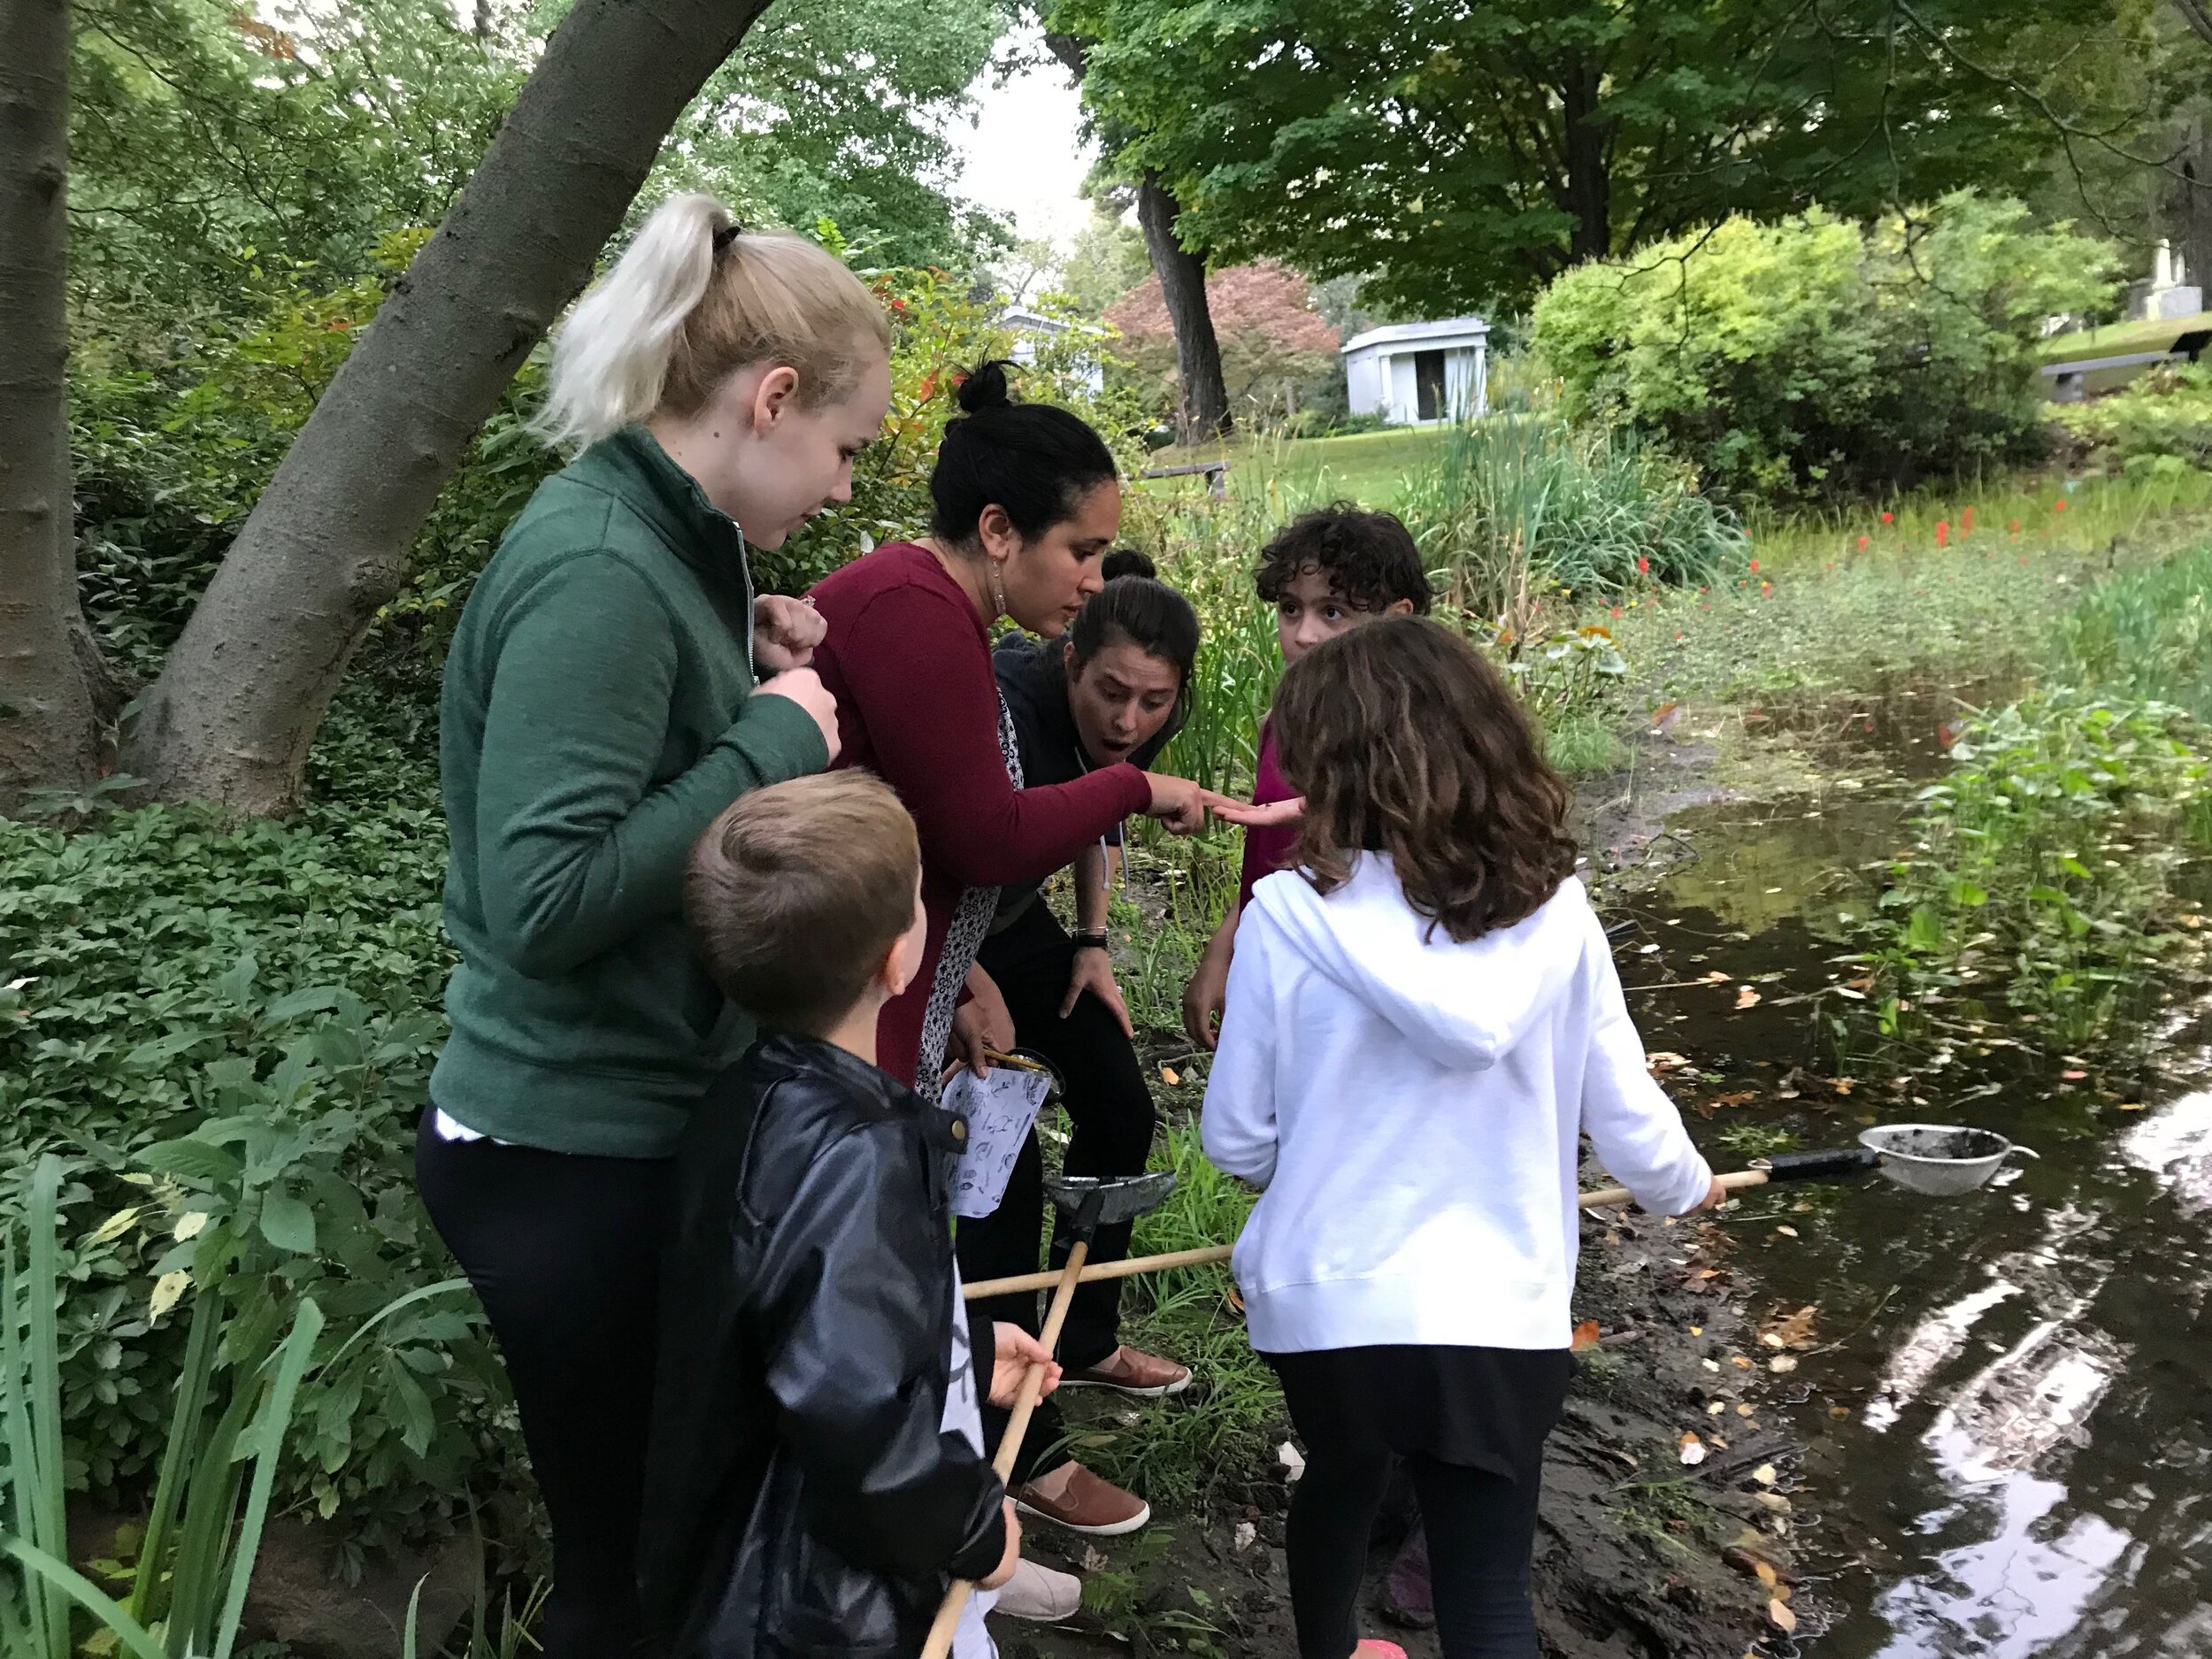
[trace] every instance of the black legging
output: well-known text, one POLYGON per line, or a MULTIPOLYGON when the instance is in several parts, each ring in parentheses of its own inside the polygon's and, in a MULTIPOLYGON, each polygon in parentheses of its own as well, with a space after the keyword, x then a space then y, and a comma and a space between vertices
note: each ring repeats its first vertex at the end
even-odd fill
POLYGON ((533 1469, 549 1516, 553 1548, 553 1584, 535 1636, 541 1659, 618 1659, 637 1649, 641 1630, 634 1574, 648 1417, 651 1405, 661 1244, 672 1192, 672 1161, 572 1156, 488 1141, 449 1141, 439 1136, 426 1111, 417 1139, 417 1176, 429 1216, 478 1292, 505 1361, 533 1469))
MULTIPOLYGON (((1142 1172, 1154 1136, 1155 1110, 1133 1045, 1110 1011, 1094 997, 1086 995, 1064 1020, 1059 1012, 1077 952, 1041 895, 1005 932, 987 938, 979 957, 1009 1004, 1018 1045, 1049 1058, 1061 1074, 1073 1132, 1064 1162, 1067 1175, 1112 1177, 1142 1172)), ((1033 1130, 1017 1160, 998 1210, 989 1217, 958 1223, 956 1252, 964 1279, 971 1282, 1038 1271, 1044 1202, 1041 1150, 1033 1130)), ((1082 1286, 1072 1300, 1057 1356, 1070 1369, 1098 1363, 1118 1348, 1121 1280, 1101 1280, 1082 1286)), ((1016 1463, 1016 1483, 1033 1479, 1065 1461, 1063 1422, 1048 1400, 1039 1407, 1025 1436, 1023 1458, 1016 1463)), ((1034 1294, 989 1299, 980 1311, 1038 1333, 1041 1297, 1034 1294)), ((1127 1253, 1131 1228, 1126 1225, 1100 1230, 1088 1255, 1095 1263, 1122 1259, 1127 1253)), ((985 1406, 986 1444, 995 1448, 1006 1415, 985 1406)), ((1056 1226, 1050 1264, 1064 1263, 1071 1240, 1056 1226)))
MULTIPOLYGON (((1486 1471, 1416 1455, 1407 1459, 1427 1536, 1431 1579, 1440 1644, 1446 1659, 1535 1659, 1538 1649, 1531 1594, 1531 1561, 1536 1518, 1537 1482, 1517 1482, 1486 1471)), ((1373 1519, 1393 1471, 1390 1453, 1308 1447, 1306 1469, 1294 1489, 1286 1525, 1288 1577, 1301 1659, 1348 1659, 1356 1644, 1356 1613, 1373 1519)))

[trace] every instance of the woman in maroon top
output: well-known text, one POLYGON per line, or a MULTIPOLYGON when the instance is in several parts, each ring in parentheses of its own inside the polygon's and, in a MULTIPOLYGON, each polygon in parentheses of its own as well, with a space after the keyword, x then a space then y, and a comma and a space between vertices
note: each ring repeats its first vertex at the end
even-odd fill
MULTIPOLYGON (((1120 528, 1120 488, 1114 458, 1096 433, 1064 409, 1010 402, 1002 363, 981 365, 959 388, 960 416, 949 422, 930 484, 934 510, 929 538, 887 544, 825 579, 810 595, 828 626, 812 664, 836 699, 844 764, 869 767, 894 785, 919 831, 928 934, 924 965, 909 991, 886 1006, 879 1027, 879 1064, 933 1100, 967 981, 1002 885, 1043 879, 1130 814, 1156 816, 1181 833, 1201 827, 1204 812, 1196 784, 1116 763, 1064 784, 1024 790, 1016 743, 994 676, 988 629, 1002 616, 1045 638, 1057 637, 1102 581, 1099 565, 1120 528)), ((978 1060, 984 1040, 1011 1041, 1011 1022, 994 993, 960 1017, 962 1052, 978 1060)))

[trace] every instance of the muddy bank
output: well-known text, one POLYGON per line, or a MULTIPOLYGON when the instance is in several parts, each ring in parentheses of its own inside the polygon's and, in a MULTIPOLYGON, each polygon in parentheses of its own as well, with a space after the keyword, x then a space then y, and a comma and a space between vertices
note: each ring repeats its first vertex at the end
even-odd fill
MULTIPOLYGON (((1573 1659, 1736 1659, 1770 1625, 1768 1589, 1752 1574, 1758 1558, 1791 1578, 1793 1523, 1786 1491, 1798 1448, 1767 1409, 1778 1378, 1734 1296, 1726 1227, 1629 1214, 1586 1221, 1576 1314, 1596 1329, 1563 1422, 1549 1441, 1535 1567, 1539 1617, 1548 1652, 1573 1659), (1682 1463, 1684 1432, 1696 1433, 1700 1463, 1682 1463)), ((1029 1535, 1036 1555, 1104 1579, 1110 1609, 1051 1630, 998 1620, 1001 1645, 1010 1659, 1098 1654, 1119 1647, 1273 1659, 1294 1651, 1281 1557, 1286 1472, 1271 1457, 1241 1481, 1226 1482, 1206 1513, 1159 1516, 1151 1538, 1088 1545, 1039 1524, 1029 1535)), ((1411 1516, 1402 1503, 1385 1506, 1371 1559, 1371 1600, 1411 1516)), ((1365 1627, 1425 1657, 1438 1651, 1426 1632, 1398 1631, 1370 1612, 1365 1627)), ((1276 1423, 1270 1445, 1291 1440, 1286 1423, 1276 1423)), ((1107 1409, 1084 1402, 1071 1415, 1107 1409)))

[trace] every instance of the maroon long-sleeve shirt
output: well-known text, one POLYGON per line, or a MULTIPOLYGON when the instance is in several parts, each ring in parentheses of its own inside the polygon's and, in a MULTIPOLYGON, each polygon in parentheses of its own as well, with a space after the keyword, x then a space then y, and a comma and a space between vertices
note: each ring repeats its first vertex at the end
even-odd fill
POLYGON ((839 764, 871 768, 894 787, 917 822, 929 933, 924 961, 910 987, 884 1009, 878 1031, 879 1065, 910 1086, 916 1079, 923 1017, 949 922, 964 888, 1042 879, 1119 821, 1148 807, 1151 790, 1142 772, 1127 763, 1107 766, 1066 784, 1017 791, 1010 783, 999 742, 999 703, 987 630, 972 603, 932 553, 911 541, 886 544, 825 579, 810 594, 828 627, 813 663, 837 702, 842 746, 839 764))

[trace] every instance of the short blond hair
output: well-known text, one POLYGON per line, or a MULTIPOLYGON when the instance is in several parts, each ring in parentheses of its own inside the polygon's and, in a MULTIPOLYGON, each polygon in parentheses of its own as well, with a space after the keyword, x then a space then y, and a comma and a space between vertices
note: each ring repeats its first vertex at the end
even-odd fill
POLYGON ((914 822, 892 789, 871 772, 849 770, 810 776, 747 793, 721 814, 694 847, 686 877, 686 910, 701 956, 724 994, 765 1025, 822 1035, 850 1011, 887 951, 912 923, 920 860, 914 822))
POLYGON ((757 362, 793 368, 801 407, 818 407, 847 397, 867 366, 888 355, 889 322, 878 298, 833 254, 793 234, 740 231, 731 212, 710 196, 687 194, 671 197, 653 211, 615 266, 585 293, 557 334, 541 431, 555 444, 587 445, 664 411, 681 415, 695 412, 729 373, 757 362))

